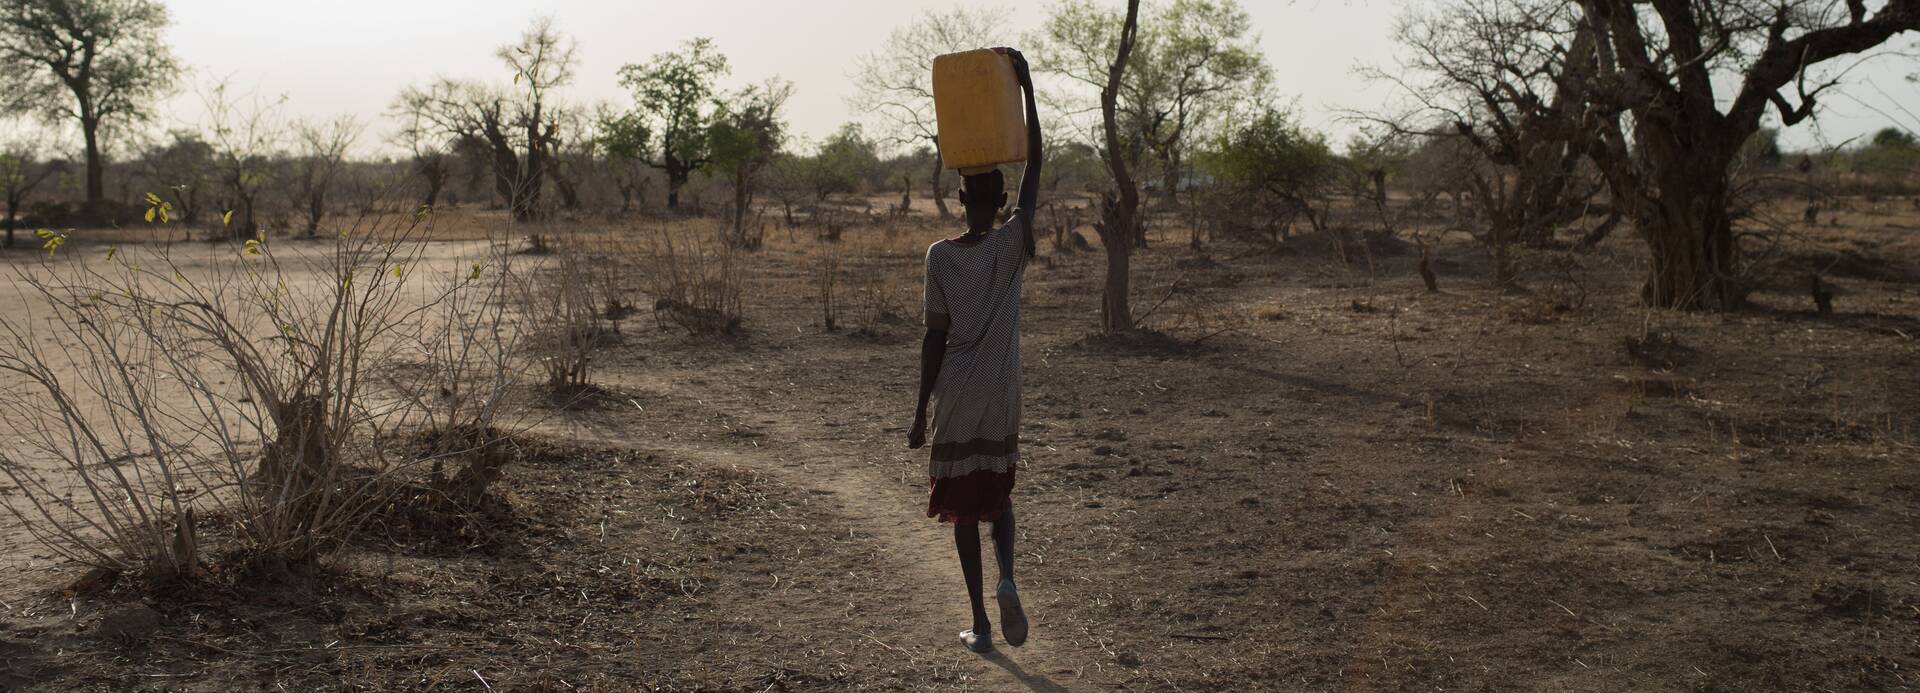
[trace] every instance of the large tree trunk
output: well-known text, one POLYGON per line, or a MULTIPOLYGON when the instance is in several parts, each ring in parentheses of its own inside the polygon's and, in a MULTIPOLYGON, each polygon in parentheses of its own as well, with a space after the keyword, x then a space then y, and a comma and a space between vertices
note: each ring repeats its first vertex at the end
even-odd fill
POLYGON ((932 138, 934 146, 933 167, 930 179, 932 194, 939 216, 942 220, 951 219, 951 214, 945 200, 945 195, 943 171, 943 161, 938 149, 938 136, 932 138))
POLYGON ((1619 131, 1608 134, 1609 144, 1601 160, 1614 193, 1613 204, 1623 209, 1651 253, 1649 271, 1642 289, 1642 300, 1648 306, 1673 309, 1734 310, 1743 304, 1747 290, 1742 279, 1729 209, 1731 186, 1729 175, 1732 159, 1751 132, 1732 131, 1725 119, 1702 108, 1670 118, 1643 117, 1633 134, 1636 152, 1630 156, 1619 131))
POLYGON ((1634 220, 1651 253, 1650 271, 1642 290, 1642 299, 1647 305, 1666 308, 1732 310, 1744 303, 1745 291, 1737 275, 1739 269, 1730 216, 1727 212, 1728 185, 1723 173, 1697 171, 1691 166, 1675 166, 1657 182, 1659 199, 1640 205, 1647 214, 1634 220))

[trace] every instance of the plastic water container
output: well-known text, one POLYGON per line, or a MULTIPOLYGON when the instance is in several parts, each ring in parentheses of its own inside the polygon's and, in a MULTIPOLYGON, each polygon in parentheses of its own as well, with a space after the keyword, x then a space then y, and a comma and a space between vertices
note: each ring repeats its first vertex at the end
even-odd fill
POLYGON ((932 85, 939 139, 938 143, 943 166, 966 174, 983 171, 999 164, 1025 161, 1028 143, 1024 112, 1024 98, 1010 58, 989 48, 936 56, 932 68, 932 85))

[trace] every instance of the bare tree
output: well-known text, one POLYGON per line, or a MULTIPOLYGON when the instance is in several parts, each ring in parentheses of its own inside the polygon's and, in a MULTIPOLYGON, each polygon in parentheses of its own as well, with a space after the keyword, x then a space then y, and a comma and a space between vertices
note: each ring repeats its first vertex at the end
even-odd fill
POLYGON ((169 21, 164 5, 152 0, 0 0, 0 76, 0 87, 10 94, 0 98, 0 107, 38 110, 49 118, 77 123, 84 143, 86 171, 85 192, 89 207, 97 207, 104 197, 103 127, 147 120, 160 97, 173 88, 180 71, 162 38, 169 21))
POLYGON ((1139 208, 1138 190, 1127 167, 1127 160, 1121 153, 1121 142, 1117 111, 1119 94, 1138 33, 1140 0, 1129 0, 1126 15, 1108 76, 1100 95, 1106 162, 1117 191, 1117 198, 1111 193, 1102 195, 1102 221, 1095 225, 1105 247, 1108 262, 1102 305, 1102 329, 1107 332, 1130 331, 1134 326, 1128 295, 1129 289, 1130 255, 1139 208))
POLYGON ((543 16, 535 20, 516 43, 500 47, 495 54, 514 72, 513 83, 518 90, 517 110, 511 124, 520 131, 525 142, 525 156, 519 172, 520 188, 514 211, 516 218, 530 218, 538 213, 543 185, 560 142, 557 135, 559 117, 550 99, 553 90, 567 85, 574 78, 576 42, 554 29, 552 18, 543 16))
POLYGON ((495 53, 515 73, 513 91, 461 80, 441 79, 426 87, 407 87, 396 100, 392 112, 422 133, 435 133, 446 138, 451 148, 485 152, 492 169, 496 191, 516 220, 526 222, 539 216, 542 189, 548 175, 547 164, 558 141, 558 120, 550 99, 552 91, 570 82, 575 72, 575 43, 554 28, 550 17, 537 19, 515 44, 503 46, 495 53))
MULTIPOLYGON (((1573 6, 1552 0, 1453 0, 1404 13, 1396 23, 1395 36, 1405 51, 1398 71, 1362 70, 1365 76, 1394 84, 1416 106, 1412 113, 1394 118, 1371 118, 1399 132, 1463 141, 1486 166, 1455 166, 1450 173, 1463 174, 1484 214, 1476 219, 1487 227, 1479 235, 1495 253, 1498 281, 1504 285, 1513 275, 1506 248, 1510 244, 1546 245, 1557 229, 1581 219, 1603 184, 1582 165, 1597 140, 1596 119, 1606 116, 1587 105, 1580 90, 1590 81, 1597 37, 1573 6)), ((1616 213, 1585 236, 1596 242, 1619 218, 1616 213)))
POLYGON ((215 175, 227 194, 225 218, 226 227, 233 238, 240 240, 255 238, 261 231, 258 215, 258 204, 261 191, 273 176, 271 165, 282 144, 278 115, 286 99, 267 100, 255 95, 242 98, 230 92, 230 86, 222 82, 209 89, 203 97, 214 156, 215 175))
POLYGON ((1651 250, 1652 262, 1641 296, 1648 305, 1677 308, 1732 309, 1742 304, 1747 293, 1732 210, 1730 168, 1771 109, 1788 128, 1814 116, 1821 95, 1836 84, 1843 71, 1823 72, 1817 66, 1839 57, 1869 51, 1903 32, 1920 30, 1920 0, 1889 0, 1870 13, 1865 0, 1578 0, 1585 22, 1599 42, 1588 98, 1594 106, 1623 117, 1599 119, 1603 139, 1594 154, 1614 196, 1651 250))
POLYGON ((946 203, 946 177, 940 157, 931 83, 932 61, 938 55, 1004 44, 1004 10, 989 7, 959 7, 947 12, 927 11, 910 24, 895 29, 880 49, 861 58, 852 77, 858 93, 848 101, 855 109, 867 113, 877 123, 882 139, 893 144, 928 143, 934 149, 933 166, 929 179, 932 197, 942 220, 952 216, 946 203))
POLYGON ((320 224, 326 214, 328 194, 346 159, 346 155, 364 127, 352 116, 342 116, 333 120, 320 122, 300 120, 291 125, 299 155, 294 165, 296 189, 299 197, 298 203, 306 208, 306 235, 310 237, 317 235, 320 224))
MULTIPOLYGON (((1215 127, 1227 124, 1243 103, 1258 103, 1267 90, 1270 71, 1255 43, 1248 15, 1232 0, 1175 0, 1163 5, 1149 4, 1132 49, 1130 68, 1116 87, 1116 118, 1120 132, 1118 152, 1136 178, 1151 175, 1149 168, 1157 165, 1164 198, 1173 203, 1188 167, 1192 143, 1204 141, 1215 127)), ((1070 0, 1055 7, 1041 29, 1028 39, 1039 71, 1064 78, 1064 86, 1048 97, 1069 113, 1088 112, 1103 106, 1089 95, 1106 90, 1124 22, 1119 12, 1085 0, 1070 0)), ((1145 223, 1132 227, 1131 242, 1138 247, 1146 246, 1145 223)))
POLYGON ((431 125, 422 112, 415 110, 403 110, 397 114, 402 120, 402 125, 393 137, 393 141, 408 150, 411 156, 410 167, 413 174, 419 177, 423 188, 420 207, 430 210, 436 206, 440 196, 452 174, 453 158, 449 147, 440 133, 431 130, 431 125))

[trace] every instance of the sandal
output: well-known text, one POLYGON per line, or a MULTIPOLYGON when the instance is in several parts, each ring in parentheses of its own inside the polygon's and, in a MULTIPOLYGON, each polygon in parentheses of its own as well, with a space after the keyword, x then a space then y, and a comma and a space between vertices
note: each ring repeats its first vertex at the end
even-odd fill
POLYGON ((971 651, 977 653, 986 653, 993 649, 992 640, 990 631, 984 631, 977 633, 971 629, 960 633, 959 637, 962 643, 971 651))
POLYGON ((998 587, 996 598, 1000 611, 1000 618, 1003 634, 1008 644, 1017 647, 1024 645, 1027 638, 1029 625, 1014 584, 1009 580, 1003 580, 998 587))

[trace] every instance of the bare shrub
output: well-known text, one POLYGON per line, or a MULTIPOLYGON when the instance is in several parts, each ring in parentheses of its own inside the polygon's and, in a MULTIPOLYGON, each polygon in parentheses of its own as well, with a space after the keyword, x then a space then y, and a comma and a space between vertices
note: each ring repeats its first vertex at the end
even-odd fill
MULTIPOLYGON (((864 259, 845 273, 850 295, 854 326, 860 333, 871 336, 884 332, 886 325, 906 323, 909 314, 906 286, 911 282, 905 277, 920 268, 913 255, 894 253, 888 245, 895 238, 883 236, 877 239, 863 240, 850 255, 864 259)), ((822 254, 838 257, 835 248, 821 247, 822 254)))
POLYGON ((419 457, 430 464, 425 484, 444 498, 464 507, 474 505, 498 477, 508 458, 501 445, 507 436, 495 426, 502 408, 521 371, 517 360, 524 325, 511 310, 515 293, 509 256, 492 243, 485 257, 473 260, 469 267, 456 267, 440 300, 421 313, 402 345, 418 359, 404 363, 405 368, 389 369, 388 385, 409 405, 410 424, 419 429, 424 446, 419 457))
POLYGON ((813 251, 815 282, 822 313, 822 326, 825 331, 832 332, 837 330, 837 292, 841 274, 841 261, 840 254, 836 249, 824 246, 816 246, 813 251))
POLYGON ((216 513, 233 519, 241 554, 253 568, 279 571, 309 563, 349 537, 385 499, 384 485, 367 482, 401 471, 410 461, 382 455, 378 444, 349 455, 349 442, 361 436, 376 438, 407 419, 407 402, 373 392, 368 365, 393 360, 403 329, 445 298, 443 293, 417 294, 410 279, 423 249, 420 217, 363 217, 325 246, 297 246, 280 254, 258 237, 241 246, 213 247, 211 258, 179 258, 166 248, 106 252, 104 257, 58 258, 39 268, 21 268, 24 280, 52 310, 42 326, 0 325, 0 368, 20 381, 0 392, 12 430, 29 452, 0 456, 0 468, 22 491, 5 506, 51 549, 68 558, 114 570, 142 570, 158 580, 189 576, 201 558, 193 518, 216 513))
POLYGON ((647 277, 651 292, 656 298, 654 310, 659 325, 675 324, 695 334, 735 334, 740 330, 743 275, 740 256, 741 251, 711 229, 699 229, 688 226, 672 227, 663 224, 659 232, 652 236, 647 277))
POLYGON ((589 384, 589 371, 595 356, 613 337, 601 305, 605 297, 596 293, 592 267, 596 262, 579 238, 541 234, 550 239, 549 251, 540 262, 512 269, 511 290, 526 331, 525 349, 545 377, 546 386, 558 391, 574 391, 589 384))

